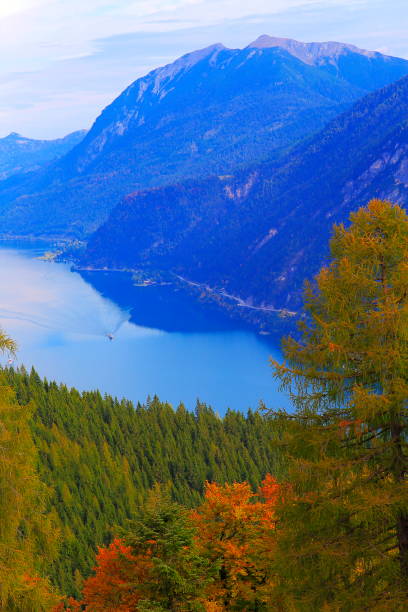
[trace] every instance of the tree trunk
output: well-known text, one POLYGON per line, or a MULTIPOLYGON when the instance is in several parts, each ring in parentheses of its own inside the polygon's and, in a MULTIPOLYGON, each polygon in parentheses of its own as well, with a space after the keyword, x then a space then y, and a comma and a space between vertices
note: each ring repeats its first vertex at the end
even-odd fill
MULTIPOLYGON (((391 433, 394 440, 395 456, 394 462, 395 470, 395 477, 398 483, 404 483, 406 478, 407 473, 406 458, 402 448, 401 436, 404 429, 403 424, 394 422, 391 427, 391 433)), ((403 577, 408 578, 408 514, 405 512, 401 512, 398 517, 397 524, 397 537, 398 543, 400 564, 403 577)))
POLYGON ((402 512, 398 519, 397 528, 397 536, 399 549, 399 553, 401 568, 402 575, 406 578, 408 578, 408 514, 402 512))

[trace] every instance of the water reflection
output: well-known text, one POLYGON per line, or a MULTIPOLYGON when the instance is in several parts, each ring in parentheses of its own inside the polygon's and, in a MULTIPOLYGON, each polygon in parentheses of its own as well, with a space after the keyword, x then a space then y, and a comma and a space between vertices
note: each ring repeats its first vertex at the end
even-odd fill
POLYGON ((18 244, 0 248, 0 323, 19 344, 17 364, 34 365, 41 375, 84 389, 99 388, 102 392, 143 402, 147 396, 157 394, 162 399, 177 405, 181 400, 192 409, 197 398, 210 404, 222 414, 228 407, 244 410, 249 407, 256 408, 260 399, 275 407, 286 405, 288 400, 276 391, 267 361, 274 348, 247 329, 240 329, 223 314, 199 305, 191 298, 166 287, 134 287, 123 274, 94 274, 82 277, 67 265, 41 261, 35 258, 43 248, 23 248, 18 244), (111 333, 115 336, 111 343, 106 335, 111 333))
POLYGON ((245 323, 232 320, 225 311, 212 302, 202 303, 194 297, 176 286, 167 284, 144 286, 139 286, 133 282, 130 274, 118 272, 114 274, 102 271, 80 271, 81 276, 102 295, 115 301, 121 308, 130 313, 130 320, 136 324, 147 327, 156 328, 169 332, 187 332, 191 333, 202 332, 236 331, 250 328, 246 327, 245 323))

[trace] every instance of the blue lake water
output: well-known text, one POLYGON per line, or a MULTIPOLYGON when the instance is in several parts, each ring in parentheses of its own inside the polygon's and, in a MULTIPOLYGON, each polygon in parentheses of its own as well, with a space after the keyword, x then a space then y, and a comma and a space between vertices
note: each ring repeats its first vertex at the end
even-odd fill
MULTIPOLYGON (((0 324, 18 343, 18 353, 13 365, 34 366, 40 375, 84 390, 97 389, 114 396, 144 402, 148 396, 158 395, 160 399, 176 405, 181 401, 192 410, 198 398, 223 414, 228 407, 241 410, 258 407, 260 399, 270 407, 277 408, 289 405, 286 396, 279 392, 268 363, 270 356, 279 357, 279 352, 270 340, 233 322, 224 315, 198 303, 190 296, 169 286, 134 287, 127 276, 114 273, 73 273, 69 265, 42 261, 37 258, 44 248, 10 243, 0 243, 0 324), (111 342, 106 335, 110 333, 115 335, 111 342)), ((7 356, 2 356, 1 363, 7 363, 7 356)))

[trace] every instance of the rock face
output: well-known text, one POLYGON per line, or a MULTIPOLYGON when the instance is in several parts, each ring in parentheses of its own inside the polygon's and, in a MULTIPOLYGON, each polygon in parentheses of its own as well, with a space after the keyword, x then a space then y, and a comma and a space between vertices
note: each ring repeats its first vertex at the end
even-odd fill
POLYGON ((129 196, 115 208, 108 220, 92 237, 82 263, 96 267, 137 268, 165 271, 237 296, 247 303, 274 308, 296 310, 300 305, 303 282, 315 274, 328 255, 328 243, 333 223, 346 222, 350 212, 374 197, 389 199, 404 206, 408 206, 408 76, 396 83, 367 96, 329 124, 324 130, 297 148, 280 162, 259 164, 230 176, 216 176, 206 180, 186 182, 178 185, 140 192, 129 196))
POLYGON ((263 37, 245 49, 227 49, 219 44, 186 55, 169 65, 155 70, 134 82, 100 115, 87 135, 69 154, 45 170, 20 179, 3 182, 0 186, 0 219, 3 232, 58 235, 82 237, 95 230, 121 198, 130 192, 212 174, 225 176, 248 164, 265 160, 278 161, 296 144, 320 130, 328 121, 367 93, 387 84, 408 73, 408 61, 359 50, 339 43, 304 43, 263 37))
POLYGON ((66 154, 85 137, 86 131, 82 130, 70 134, 63 138, 52 140, 38 140, 26 138, 16 133, 12 133, 5 137, 0 139, 0 180, 7 178, 15 174, 31 172, 39 169, 48 163, 66 154))
POLYGON ((291 39, 262 35, 247 46, 250 48, 260 49, 271 48, 281 48, 285 50, 302 61, 311 65, 316 65, 328 63, 333 64, 338 61, 340 56, 346 56, 350 54, 356 54, 364 56, 368 58, 376 59, 386 63, 393 59, 376 52, 361 49, 353 45, 331 41, 319 43, 314 42, 310 43, 301 42, 291 39))

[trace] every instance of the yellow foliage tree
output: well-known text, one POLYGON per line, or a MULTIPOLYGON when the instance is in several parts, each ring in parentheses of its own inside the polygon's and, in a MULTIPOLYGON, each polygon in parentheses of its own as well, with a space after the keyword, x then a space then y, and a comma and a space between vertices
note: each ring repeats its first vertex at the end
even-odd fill
POLYGON ((291 457, 289 479, 291 485, 279 514, 279 543, 276 559, 276 570, 280 578, 280 596, 289 610, 407 610, 408 593, 408 218, 404 210, 387 202, 375 200, 351 215, 351 227, 336 226, 331 244, 331 263, 318 274, 315 285, 306 287, 306 311, 309 316, 302 328, 302 340, 289 338, 284 342, 285 364, 274 363, 275 374, 292 394, 297 410, 293 415, 283 414, 276 416, 290 423, 291 432, 284 441, 291 457))
MULTIPOLYGON (((40 481, 36 469, 36 453, 32 438, 29 423, 32 408, 19 405, 11 388, 0 384, 0 609, 9 612, 39 612, 51 609, 58 599, 47 580, 40 577, 55 547, 56 533, 44 511, 47 495, 47 491, 40 481)), ((0 331, 0 350, 14 353, 15 345, 4 333, 0 331)))

